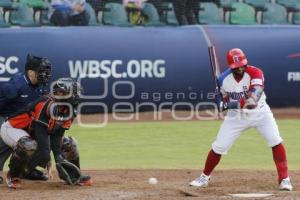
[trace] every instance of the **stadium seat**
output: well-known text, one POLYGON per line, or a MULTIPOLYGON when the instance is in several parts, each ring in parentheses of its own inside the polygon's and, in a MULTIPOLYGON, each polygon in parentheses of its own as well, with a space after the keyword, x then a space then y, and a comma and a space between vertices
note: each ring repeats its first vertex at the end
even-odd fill
POLYGON ((44 8, 46 9, 41 10, 40 17, 40 25, 45 25, 49 26, 54 25, 50 22, 49 15, 49 11, 51 8, 51 4, 49 2, 45 2, 44 4, 44 8))
MULTIPOLYGON (((10 0, 0 0, 0 8, 2 8, 3 14, 4 19, 6 15, 6 13, 9 13, 16 9, 15 6, 16 8, 16 4, 14 3, 10 0)), ((7 18, 9 18, 8 16, 7 18)))
POLYGON ((173 4, 169 2, 162 2, 161 4, 162 14, 163 12, 162 17, 162 21, 166 23, 167 25, 171 25, 175 26, 179 25, 179 24, 176 17, 174 9, 173 4))
POLYGON ((298 12, 294 12, 292 18, 292 23, 295 24, 300 25, 300 8, 300 4, 299 2, 296 6, 295 4, 295 9, 298 10, 299 10, 298 12))
POLYGON ((1 0, 0 3, 0 7, 5 8, 9 8, 13 6, 13 2, 10 0, 1 0))
POLYGON ((232 6, 233 4, 238 2, 238 0, 219 0, 219 4, 222 9, 223 7, 223 17, 225 23, 226 21, 226 24, 229 20, 229 12, 232 11, 232 6))
POLYGON ((41 21, 40 18, 42 16, 40 16, 43 11, 48 10, 48 7, 47 7, 49 3, 47 2, 49 1, 39 0, 19 0, 19 2, 25 4, 31 8, 33 9, 33 17, 35 21, 35 22, 39 23, 41 21), (40 13, 40 15, 37 15, 37 13, 40 13))
POLYGON ((105 11, 104 9, 102 20, 103 24, 107 25, 120 26, 131 26, 131 25, 128 21, 127 13, 122 5, 118 3, 106 3, 105 6, 105 11))
POLYGON ((198 20, 200 24, 224 24, 223 18, 223 14, 219 11, 219 9, 216 4, 208 2, 202 2, 204 3, 200 3, 200 10, 198 13, 198 20))
POLYGON ((220 7, 221 7, 225 9, 230 9, 231 8, 233 4, 238 2, 238 0, 221 0, 219 1, 220 7))
POLYGON ((287 13, 286 8, 278 4, 274 3, 267 3, 265 6, 265 10, 262 15, 262 24, 288 24, 287 13))
POLYGON ((88 26, 95 26, 99 25, 97 21, 97 19, 95 11, 89 3, 86 3, 86 11, 89 13, 90 17, 89 23, 88 26))
POLYGON ((147 21, 145 25, 146 26, 160 26, 164 25, 164 24, 160 22, 160 18, 158 13, 156 9, 153 4, 149 3, 145 3, 143 10, 142 9, 143 14, 147 16, 147 21))
POLYGON ((27 5, 30 7, 37 8, 43 8, 44 6, 44 1, 42 0, 19 0, 19 2, 27 5))
POLYGON ((33 10, 25 4, 19 3, 18 3, 15 10, 11 12, 10 22, 12 25, 16 25, 28 27, 32 27, 39 26, 39 24, 35 23, 33 17, 33 10))
POLYGON ((256 13, 255 13, 257 20, 258 23, 261 23, 262 19, 262 12, 265 11, 265 6, 266 4, 271 2, 271 0, 244 0, 244 2, 254 7, 256 13))
POLYGON ((1 10, 0 11, 0 28, 8 27, 11 26, 7 23, 5 21, 3 17, 3 14, 1 10))
POLYGON ((266 3, 270 3, 270 0, 244 0, 244 2, 252 6, 257 10, 263 10, 265 7, 266 3))
POLYGON ((286 8, 288 12, 292 12, 297 11, 296 6, 299 2, 300 4, 300 1, 298 0, 279 0, 275 1, 279 4, 280 4, 286 8))
POLYGON ((230 16, 229 20, 230 24, 245 25, 250 25, 257 24, 255 18, 255 11, 253 7, 247 4, 239 2, 240 3, 234 3, 232 6, 233 11, 230 12, 230 16))

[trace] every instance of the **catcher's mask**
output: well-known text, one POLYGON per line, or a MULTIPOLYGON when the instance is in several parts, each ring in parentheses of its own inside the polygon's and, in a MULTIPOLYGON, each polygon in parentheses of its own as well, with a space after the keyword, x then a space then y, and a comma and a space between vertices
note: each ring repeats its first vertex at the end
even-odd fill
POLYGON ((79 83, 74 80, 75 79, 69 78, 61 78, 54 82, 51 89, 51 94, 55 101, 56 102, 70 103, 73 107, 77 107, 79 103, 80 95, 82 93, 82 89, 79 83))
POLYGON ((52 75, 51 76, 52 69, 52 65, 48 58, 42 57, 33 56, 29 54, 27 56, 27 60, 25 66, 25 70, 32 70, 36 72, 37 74, 37 79, 39 83, 43 84, 47 84, 52 75))

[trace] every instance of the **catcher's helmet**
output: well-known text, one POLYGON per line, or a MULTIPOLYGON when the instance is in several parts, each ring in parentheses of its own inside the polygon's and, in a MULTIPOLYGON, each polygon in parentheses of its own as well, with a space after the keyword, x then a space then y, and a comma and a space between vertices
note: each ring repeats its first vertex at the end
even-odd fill
POLYGON ((248 60, 247 60, 246 56, 242 50, 237 48, 236 48, 229 50, 227 53, 227 62, 230 68, 233 69, 238 68, 244 66, 248 64, 248 60))
POLYGON ((25 70, 32 70, 36 72, 37 72, 37 76, 38 82, 44 84, 48 83, 51 76, 52 65, 48 58, 42 57, 33 56, 29 54, 27 56, 27 60, 25 66, 25 70))
POLYGON ((62 102, 66 102, 72 104, 72 106, 77 106, 79 103, 79 96, 82 92, 82 89, 79 83, 74 80, 75 79, 69 78, 59 78, 52 86, 52 95, 55 101, 62 102))

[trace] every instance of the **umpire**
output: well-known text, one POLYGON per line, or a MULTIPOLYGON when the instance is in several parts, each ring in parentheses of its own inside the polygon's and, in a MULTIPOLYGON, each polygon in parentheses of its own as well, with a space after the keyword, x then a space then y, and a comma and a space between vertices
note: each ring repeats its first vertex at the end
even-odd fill
MULTIPOLYGON (((14 114, 17 111, 25 107, 29 103, 34 101, 43 95, 48 93, 47 85, 51 76, 52 66, 48 58, 29 55, 28 54, 25 66, 25 73, 20 73, 11 78, 7 83, 3 84, 0 90, 0 127, 7 117, 14 114)), ((0 171, 2 171, 5 162, 8 158, 12 152, 11 148, 6 145, 0 137, 0 171)), ((28 179, 41 180, 47 180, 45 176, 37 171, 33 171, 26 175, 28 179)), ((4 180, 0 177, 0 183, 4 180)))

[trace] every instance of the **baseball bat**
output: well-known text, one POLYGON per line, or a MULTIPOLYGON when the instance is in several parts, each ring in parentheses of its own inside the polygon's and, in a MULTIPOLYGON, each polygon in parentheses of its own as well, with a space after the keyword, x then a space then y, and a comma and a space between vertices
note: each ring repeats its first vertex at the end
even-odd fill
POLYGON ((218 77, 220 74, 220 70, 216 54, 215 49, 215 47, 213 46, 209 46, 208 49, 209 54, 210 62, 211 69, 214 82, 217 89, 220 89, 220 86, 218 81, 218 77))
MULTIPOLYGON (((220 91, 221 91, 221 87, 219 82, 218 79, 218 78, 220 74, 220 69, 217 58, 214 46, 209 46, 208 49, 210 61, 210 63, 213 79, 215 84, 215 88, 217 92, 215 97, 217 104, 221 103, 223 99, 223 96, 220 91)), ((218 111, 221 112, 221 110, 218 104, 218 111)))

